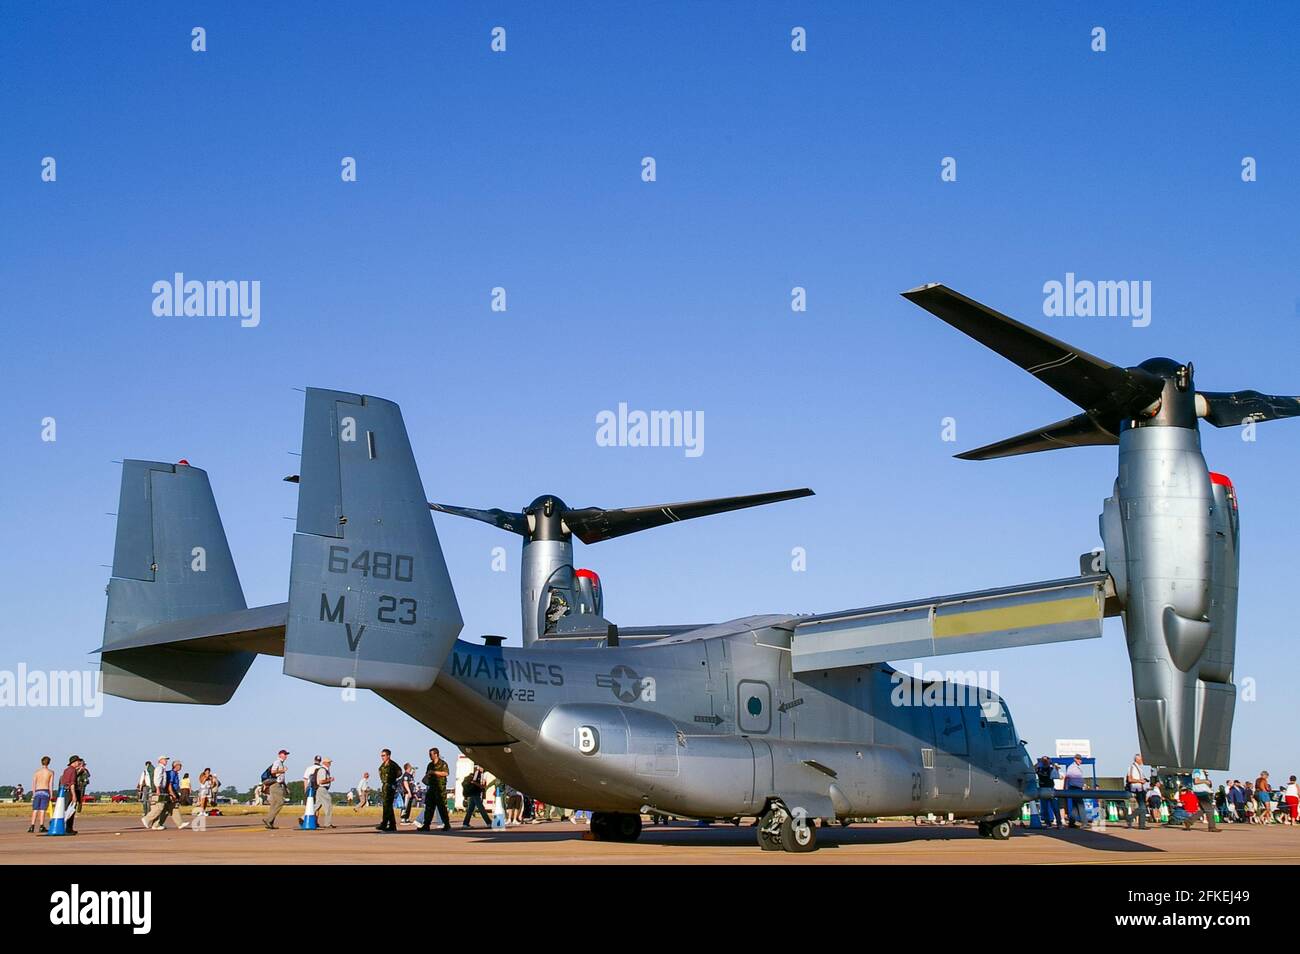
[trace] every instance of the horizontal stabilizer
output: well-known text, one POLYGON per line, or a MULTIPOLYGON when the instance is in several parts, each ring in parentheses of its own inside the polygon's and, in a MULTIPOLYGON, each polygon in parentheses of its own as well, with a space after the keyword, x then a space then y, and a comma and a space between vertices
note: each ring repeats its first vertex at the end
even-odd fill
POLYGON ((796 672, 848 667, 889 661, 1101 637, 1109 577, 1099 574, 798 618, 792 640, 792 668, 796 672))

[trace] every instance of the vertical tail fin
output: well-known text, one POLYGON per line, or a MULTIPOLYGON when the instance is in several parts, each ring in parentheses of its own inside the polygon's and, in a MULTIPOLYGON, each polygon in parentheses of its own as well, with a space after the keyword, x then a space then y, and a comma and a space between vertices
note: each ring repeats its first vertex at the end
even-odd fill
POLYGON ((293 547, 284 673, 326 685, 416 691, 430 688, 460 631, 462 620, 399 407, 379 398, 311 388, 306 397, 297 526, 293 547))
POLYGON ((136 632, 162 623, 244 609, 246 604, 206 472, 182 462, 175 464, 127 459, 123 464, 112 578, 109 583, 101 667, 104 692, 135 700, 221 704, 230 698, 256 654, 251 652, 204 653, 200 666, 187 651, 158 646, 127 646, 136 632))

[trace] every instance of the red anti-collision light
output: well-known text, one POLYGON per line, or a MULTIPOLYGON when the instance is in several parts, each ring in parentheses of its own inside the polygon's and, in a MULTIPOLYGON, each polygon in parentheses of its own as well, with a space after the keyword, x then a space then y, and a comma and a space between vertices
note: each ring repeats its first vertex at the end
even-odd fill
POLYGON ((1210 477, 1212 484, 1217 484, 1225 487, 1228 499, 1233 510, 1237 510, 1239 503, 1235 488, 1230 479, 1225 475, 1213 472, 1210 472, 1210 477))
POLYGON ((589 569, 581 568, 576 570, 575 571, 575 576, 581 578, 587 578, 593 580, 594 583, 599 584, 599 575, 594 571, 589 569))
POLYGON ((182 459, 177 462, 177 466, 190 466, 190 465, 187 459, 182 459))

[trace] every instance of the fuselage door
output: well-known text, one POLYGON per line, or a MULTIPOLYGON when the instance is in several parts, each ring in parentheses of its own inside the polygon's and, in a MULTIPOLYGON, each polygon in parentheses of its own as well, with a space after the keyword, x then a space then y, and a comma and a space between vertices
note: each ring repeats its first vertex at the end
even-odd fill
POLYGON ((726 639, 704 639, 708 671, 707 689, 711 704, 711 710, 706 721, 710 722, 719 731, 729 731, 728 726, 734 723, 736 710, 734 704, 732 667, 726 639))

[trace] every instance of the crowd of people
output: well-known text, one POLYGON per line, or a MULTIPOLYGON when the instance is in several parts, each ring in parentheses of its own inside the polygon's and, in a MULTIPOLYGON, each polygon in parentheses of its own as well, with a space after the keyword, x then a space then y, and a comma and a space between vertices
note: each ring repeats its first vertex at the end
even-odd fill
MULTIPOLYGON (((388 749, 381 751, 377 786, 371 785, 371 772, 364 772, 356 786, 346 793, 347 803, 357 811, 370 806, 373 794, 383 810, 378 830, 390 832, 398 830, 397 812, 401 812, 401 824, 429 832, 435 817, 441 821, 440 830, 450 830, 455 801, 449 790, 451 770, 436 748, 431 748, 425 771, 417 776, 416 766, 408 762, 399 766, 388 749), (416 807, 424 809, 413 819, 416 807)), ((141 824, 146 830, 163 831, 169 818, 179 831, 190 827, 192 822, 183 820, 183 809, 190 808, 192 818, 219 813, 217 796, 222 784, 213 769, 205 767, 193 781, 180 760, 164 755, 143 764, 134 790, 141 807, 141 824)), ((90 773, 85 760, 73 754, 57 779, 49 756, 44 756, 33 776, 30 794, 20 784, 13 789, 16 802, 30 799, 32 806, 29 833, 47 833, 59 794, 63 792, 65 832, 76 835, 75 816, 87 800, 90 773)), ((263 772, 250 803, 267 807, 262 823, 267 829, 275 829, 278 816, 289 800, 289 751, 282 748, 263 772)), ((317 755, 302 774, 304 793, 312 800, 318 827, 335 828, 332 759, 317 755)), ((504 809, 504 825, 510 826, 564 816, 564 811, 545 806, 503 782, 493 782, 504 809)), ((462 827, 469 827, 476 816, 490 827, 493 822, 485 803, 490 784, 482 766, 475 765, 460 783, 463 808, 462 827)))
POLYGON ((136 790, 142 809, 141 824, 148 830, 164 830, 166 822, 171 818, 178 830, 188 828, 191 823, 180 819, 184 808, 190 808, 192 819, 216 811, 216 795, 220 788, 220 781, 210 768, 203 768, 197 780, 197 795, 189 773, 183 771, 183 763, 163 754, 154 762, 146 761, 138 778, 136 790))
MULTIPOLYGON (((1232 780, 1215 788, 1208 771, 1198 769, 1189 776, 1166 776, 1163 782, 1159 775, 1149 774, 1141 755, 1136 754, 1126 774, 1124 786, 1132 800, 1132 808, 1125 813, 1129 828, 1136 821, 1139 828, 1146 829, 1148 816, 1165 824, 1190 829, 1203 821, 1210 832, 1217 832, 1220 821, 1232 823, 1295 825, 1300 818, 1300 787, 1294 774, 1287 783, 1273 787, 1268 771, 1262 771, 1254 782, 1232 780)), ((1061 769, 1050 756, 1043 755, 1034 766, 1040 792, 1053 789, 1064 794, 1040 795, 1039 812, 1042 826, 1076 828, 1085 824, 1084 809, 1087 788, 1082 755, 1077 754, 1061 769)))
MULTIPOLYGON (((1295 775, 1276 787, 1265 770, 1253 781, 1231 780, 1215 788, 1208 772, 1199 769, 1189 776, 1150 774, 1138 753, 1125 776, 1127 825, 1146 829, 1148 818, 1189 829, 1203 821, 1212 833, 1220 823, 1296 825, 1300 818, 1300 786, 1295 775)), ((399 764, 388 749, 381 750, 375 787, 367 770, 345 797, 356 813, 371 805, 372 794, 383 809, 378 831, 395 833, 401 825, 431 832, 435 817, 441 820, 440 831, 450 831, 455 801, 449 788, 453 783, 450 769, 437 748, 431 748, 423 774, 410 762, 399 764)), ((182 819, 183 809, 190 808, 192 819, 218 813, 217 796, 222 784, 211 768, 204 768, 194 782, 180 761, 165 755, 144 763, 136 784, 143 828, 161 832, 170 818, 179 831, 192 825, 182 819)), ((43 756, 32 780, 30 833, 46 833, 62 793, 64 830, 76 835, 76 816, 87 800, 90 773, 85 759, 73 754, 57 779, 49 756, 43 756)), ((1087 826, 1085 805, 1088 789, 1082 754, 1060 764, 1044 754, 1036 764, 1041 824, 1048 828, 1087 826)), ((261 823, 270 830, 289 799, 289 751, 282 748, 263 772, 251 804, 268 806, 261 823)), ((315 814, 317 827, 332 828, 334 808, 332 758, 317 755, 302 773, 303 788, 315 814)), ((506 827, 566 817, 566 810, 546 805, 503 782, 493 782, 506 827)), ((461 781, 462 827, 470 828, 475 817, 492 826, 485 802, 490 785, 482 766, 475 765, 461 781)), ((576 822, 589 813, 575 811, 567 817, 576 822)), ((20 785, 15 790, 16 800, 23 800, 25 792, 20 785)))

